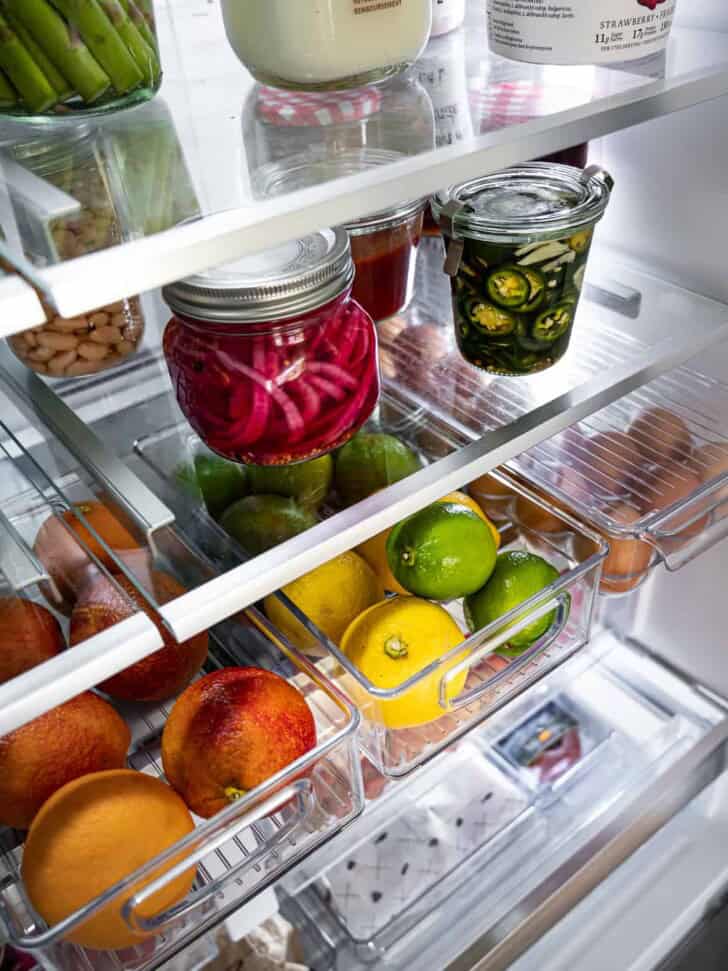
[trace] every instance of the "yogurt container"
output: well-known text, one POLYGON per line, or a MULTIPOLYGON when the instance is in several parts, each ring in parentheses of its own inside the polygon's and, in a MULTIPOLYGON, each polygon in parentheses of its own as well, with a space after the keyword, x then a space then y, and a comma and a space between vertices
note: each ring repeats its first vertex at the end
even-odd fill
POLYGON ((555 4, 537 0, 487 0, 488 32, 490 47, 495 54, 521 61, 543 64, 611 64, 646 58, 664 51, 674 17, 677 0, 568 0, 555 4))
POLYGON ((347 89, 383 80, 403 71, 417 59, 428 40, 432 23, 432 0, 329 0, 325 3, 312 0, 221 0, 226 35, 238 57, 258 81, 277 87, 307 90, 347 89))

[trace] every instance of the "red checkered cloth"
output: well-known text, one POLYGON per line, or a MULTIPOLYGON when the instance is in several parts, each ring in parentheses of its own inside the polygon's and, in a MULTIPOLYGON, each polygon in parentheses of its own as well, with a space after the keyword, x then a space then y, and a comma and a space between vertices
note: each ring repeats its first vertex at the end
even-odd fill
POLYGON ((497 82, 485 82, 485 89, 469 91, 470 106, 475 130, 482 134, 509 126, 521 123, 584 103, 586 94, 583 89, 561 85, 544 85, 528 80, 512 80, 497 82))
POLYGON ((277 126, 326 126, 359 121, 371 116, 380 110, 382 99, 381 93, 376 88, 358 89, 337 94, 330 92, 291 92, 261 85, 258 91, 256 108, 260 116, 266 121, 277 126))

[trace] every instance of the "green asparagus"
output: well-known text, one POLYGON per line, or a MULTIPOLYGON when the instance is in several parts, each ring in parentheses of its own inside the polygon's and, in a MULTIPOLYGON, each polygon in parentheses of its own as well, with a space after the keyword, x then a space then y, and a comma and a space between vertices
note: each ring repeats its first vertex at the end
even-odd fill
POLYGON ((22 98, 27 108, 34 113, 44 112, 57 103, 57 94, 47 79, 4 16, 0 12, 0 67, 5 71, 22 98))
POLYGON ((90 104, 99 99, 110 87, 110 79, 92 55, 75 30, 71 29, 46 0, 4 0, 6 8, 24 25, 57 68, 80 95, 85 102, 90 104))
POLYGON ((60 101, 68 100, 74 92, 72 87, 47 56, 41 47, 23 24, 12 14, 8 11, 8 21, 38 66, 44 74, 54 89, 60 101))
POLYGON ((18 104, 19 100, 19 96, 5 74, 0 71, 0 107, 7 108, 18 104))
POLYGON ((150 47, 157 52, 158 48, 156 37, 149 20, 144 16, 135 0, 119 0, 122 6, 150 47))
POLYGON ((143 81, 142 71, 139 67, 96 0, 50 0, 56 9, 75 27, 93 55, 109 76, 117 93, 124 94, 138 87, 143 81))
POLYGON ((147 43, 118 0, 98 0, 99 5, 124 43, 142 72, 145 86, 153 87, 159 78, 160 67, 156 52, 147 43))

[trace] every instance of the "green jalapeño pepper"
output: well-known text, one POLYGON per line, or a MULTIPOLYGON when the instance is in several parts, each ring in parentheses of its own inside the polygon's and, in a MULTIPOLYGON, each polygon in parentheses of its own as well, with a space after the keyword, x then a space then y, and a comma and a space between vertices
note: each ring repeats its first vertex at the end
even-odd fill
POLYGON ((546 293, 546 280, 542 273, 537 269, 530 267, 522 267, 518 269, 526 278, 529 284, 529 296, 527 301, 519 310, 524 313, 530 313, 540 308, 544 300, 546 293))
POLYGON ((519 267, 505 266, 492 271, 487 279, 486 285, 489 296, 493 302, 499 306, 507 308, 521 308, 529 299, 531 289, 529 281, 519 267))
POLYGON ((563 301, 538 315, 533 325, 532 336, 537 340, 546 343, 552 343, 565 334, 568 330, 573 320, 575 306, 569 302, 563 301))
POLYGON ((588 249, 592 236, 592 230, 582 230, 572 235, 568 240, 568 245, 572 250, 578 254, 584 253, 588 249))
POLYGON ((480 330, 490 336, 500 336, 510 334, 516 326, 516 319, 514 315, 500 308, 478 298, 468 298, 464 303, 464 311, 466 319, 480 330))

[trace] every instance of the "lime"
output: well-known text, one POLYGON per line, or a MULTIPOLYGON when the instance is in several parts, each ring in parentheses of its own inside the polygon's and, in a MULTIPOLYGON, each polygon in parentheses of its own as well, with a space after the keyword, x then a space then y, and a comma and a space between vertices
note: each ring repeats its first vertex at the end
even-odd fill
POLYGON ((479 590, 492 574, 496 560, 496 545, 491 530, 486 522, 462 504, 449 502, 438 502, 405 519, 394 527, 387 541, 387 558, 393 574, 403 587, 418 596, 444 601, 461 597, 479 590))
POLYGON ((193 465, 180 464, 175 471, 176 482, 187 492, 196 496, 201 496, 210 515, 216 518, 231 504, 246 494, 246 467, 226 460, 219 456, 200 453, 194 456, 193 465))
MULTIPOLYGON (((283 587, 282 592, 337 646, 345 630, 356 617, 373 604, 384 599, 384 591, 381 583, 374 572, 364 559, 350 550, 330 560, 283 587)), ((282 600, 273 594, 265 598, 264 605, 267 616, 296 646, 310 653, 324 653, 320 643, 291 612, 282 600)))
POLYGON ((227 508, 220 520, 221 527, 233 537, 249 555, 255 555, 291 538, 316 524, 317 520, 315 514, 310 510, 302 507, 293 499, 275 495, 251 495, 240 499, 227 508))
POLYGON ((356 436, 340 449, 337 455, 335 467, 335 484, 340 497, 347 505, 360 501, 378 490, 402 479, 421 468, 421 462, 417 455, 406 445, 393 436, 382 433, 363 433, 356 436))
POLYGON ((302 505, 316 510, 329 492, 333 476, 333 461, 329 453, 318 458, 297 464, 277 466, 258 466, 252 465, 248 467, 249 488, 252 493, 275 494, 294 498, 302 505))
MULTIPOLYGON (((474 632, 483 628, 542 590, 558 578, 559 574, 555 567, 538 555, 522 550, 505 551, 498 555, 492 576, 484 587, 466 598, 464 605, 465 616, 470 630, 474 632)), ((510 640, 507 646, 501 647, 498 652, 506 656, 516 657, 546 632, 553 622, 556 611, 554 610, 530 624, 510 640)))

